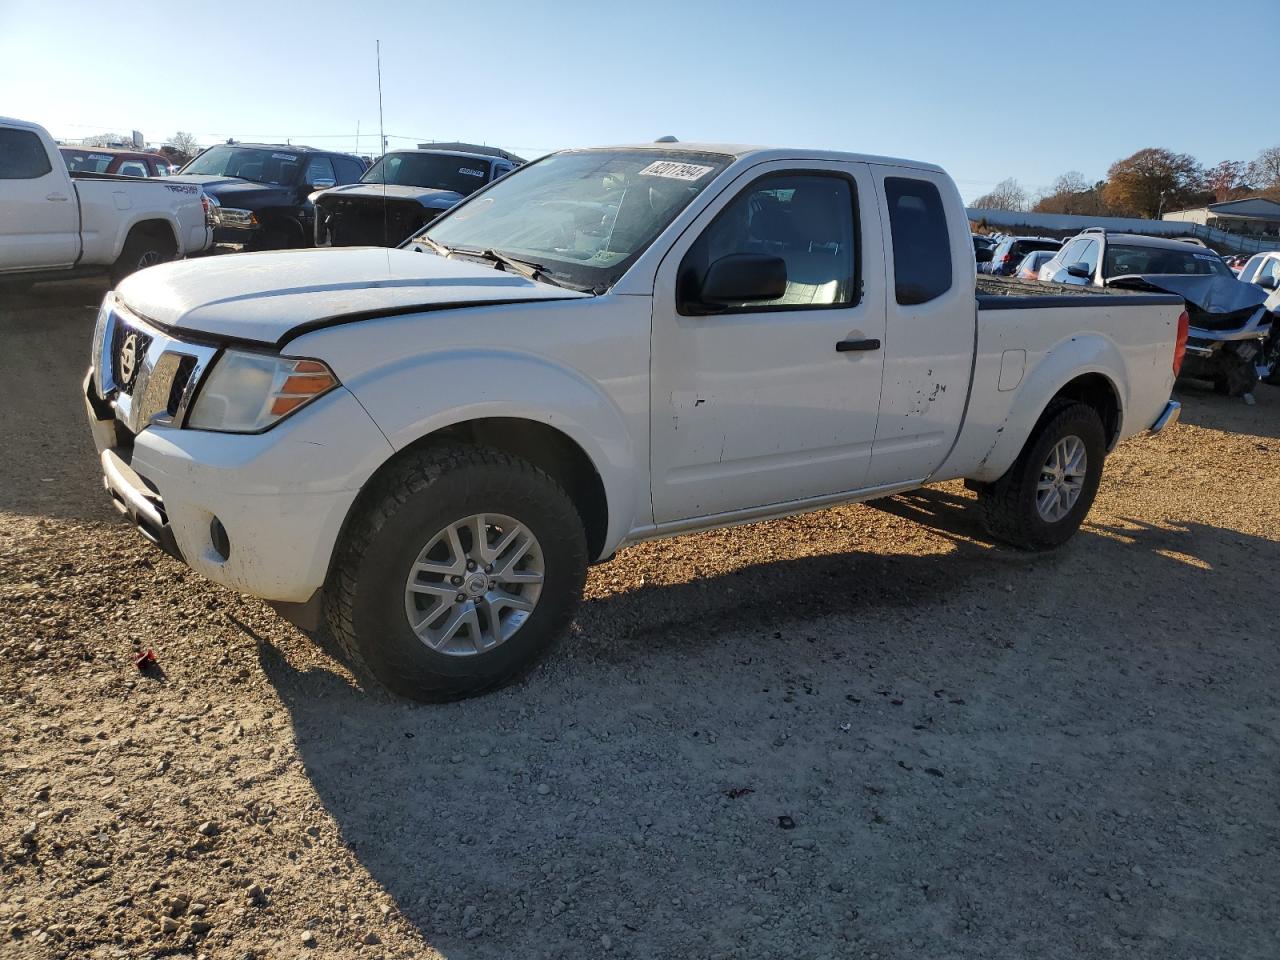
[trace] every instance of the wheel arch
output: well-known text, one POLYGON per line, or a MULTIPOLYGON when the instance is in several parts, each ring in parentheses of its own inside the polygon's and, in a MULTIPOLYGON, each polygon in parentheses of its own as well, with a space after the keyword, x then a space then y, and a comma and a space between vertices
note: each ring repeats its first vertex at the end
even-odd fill
POLYGON ((153 216, 144 218, 132 223, 124 234, 116 254, 117 260, 135 238, 152 237, 164 241, 170 245, 172 252, 176 255, 182 248, 177 225, 164 216, 153 216))
POLYGON ((1023 382, 1008 405, 1003 421, 999 421, 991 443, 974 470, 963 474, 974 481, 989 482, 998 479, 1012 464, 1039 427, 1056 401, 1067 399, 1084 403, 1097 411, 1103 425, 1109 451, 1124 433, 1125 395, 1120 386, 1125 380, 1127 368, 1114 344, 1102 337, 1082 336, 1073 339, 1048 352, 1041 363, 1023 382))
POLYGON ((351 522, 379 488, 379 481, 406 457, 433 446, 452 443, 472 444, 500 450, 528 461, 552 477, 567 493, 581 518, 587 539, 588 555, 593 561, 601 559, 610 540, 610 504, 604 481, 598 468, 581 444, 561 430, 536 420, 511 416, 490 416, 459 420, 429 432, 397 450, 379 465, 362 487, 343 522, 336 543, 341 543, 351 522))

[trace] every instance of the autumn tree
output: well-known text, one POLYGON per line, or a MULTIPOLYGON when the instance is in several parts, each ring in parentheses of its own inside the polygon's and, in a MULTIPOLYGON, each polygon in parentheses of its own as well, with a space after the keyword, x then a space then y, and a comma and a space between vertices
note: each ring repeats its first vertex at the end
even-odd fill
POLYGON ((1057 177, 1049 192, 1040 197, 1033 208, 1034 212, 1094 216, 1105 215, 1109 212, 1101 196, 1101 184, 1091 184, 1079 171, 1069 171, 1057 177))
POLYGON ((1015 178, 1008 178, 997 184, 992 191, 974 200, 972 206, 981 209, 992 209, 1014 211, 1025 211, 1028 207, 1028 195, 1015 178))
POLYGON ((1103 192, 1103 198, 1107 205, 1119 214, 1156 219, 1165 211, 1177 209, 1195 201, 1203 189, 1204 178, 1202 169, 1193 157, 1161 148, 1146 148, 1111 165, 1103 192))
POLYGON ((1205 171, 1204 180, 1204 188, 1212 194, 1214 202, 1222 202, 1241 198, 1251 192, 1255 186, 1252 180, 1252 165, 1241 161, 1223 161, 1205 171))

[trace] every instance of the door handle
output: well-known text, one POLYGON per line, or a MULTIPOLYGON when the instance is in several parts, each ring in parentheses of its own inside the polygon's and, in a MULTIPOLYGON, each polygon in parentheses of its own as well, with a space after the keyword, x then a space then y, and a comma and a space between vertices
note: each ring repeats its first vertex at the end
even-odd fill
POLYGON ((60 202, 64 202, 69 199, 66 195, 58 193, 51 193, 45 198, 50 201, 60 202))
POLYGON ((836 342, 836 352, 873 351, 881 349, 881 341, 878 339, 847 339, 836 342))

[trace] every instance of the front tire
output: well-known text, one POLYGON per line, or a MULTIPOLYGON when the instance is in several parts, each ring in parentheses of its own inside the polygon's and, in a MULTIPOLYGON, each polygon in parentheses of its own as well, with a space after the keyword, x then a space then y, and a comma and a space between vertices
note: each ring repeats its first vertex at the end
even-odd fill
POLYGON ((1245 360, 1233 355, 1228 359, 1224 358, 1222 362, 1227 368, 1213 380, 1213 387, 1217 394, 1233 398, 1239 398, 1252 391, 1259 380, 1253 359, 1245 360))
POLYGON ((1103 425, 1095 409, 1081 403, 1066 401, 1053 404, 1042 418, 1016 461, 1000 479, 978 489, 978 505, 989 532, 995 537, 1021 549, 1044 550, 1061 545, 1076 532, 1091 507, 1099 485, 1106 452, 1106 440, 1103 425))
POLYGON ((588 559, 583 523, 570 499, 552 477, 525 461, 490 448, 450 444, 408 454, 375 481, 343 538, 325 594, 329 626, 356 669, 402 696, 430 702, 477 695, 510 682, 529 670, 567 627, 581 595, 588 559))

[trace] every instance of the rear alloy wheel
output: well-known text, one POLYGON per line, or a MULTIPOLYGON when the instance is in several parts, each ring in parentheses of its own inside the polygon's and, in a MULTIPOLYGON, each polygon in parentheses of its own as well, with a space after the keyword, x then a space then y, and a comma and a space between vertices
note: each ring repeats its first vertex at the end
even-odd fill
POLYGON ((1083 440, 1074 435, 1065 436, 1055 444, 1041 469, 1036 491, 1037 508, 1042 519, 1049 523, 1055 523, 1066 517, 1075 506, 1084 487, 1088 461, 1087 452, 1083 440))
POLYGON ((324 597, 328 624, 356 670, 401 695, 424 701, 448 700, 478 694, 510 682, 531 668, 566 628, 581 595, 588 553, 582 521, 572 501, 552 477, 526 461, 494 449, 454 443, 409 453, 383 471, 363 496, 337 552, 324 597))
POLYGON ((1016 461, 1003 476, 993 483, 976 485, 979 509, 992 536, 1023 549, 1042 550, 1060 545, 1075 533, 1090 509, 1099 485, 1106 451, 1105 431, 1096 410, 1083 403, 1060 400, 1046 411, 1016 461))
POLYGON ((140 270, 172 260, 175 251, 172 240, 152 233, 138 233, 129 237, 121 254, 111 269, 112 282, 117 284, 126 277, 140 270))

